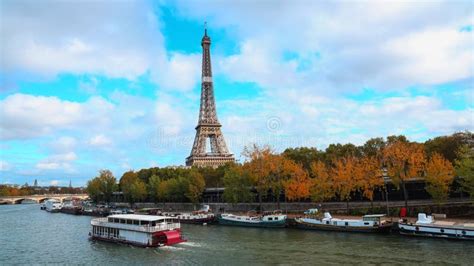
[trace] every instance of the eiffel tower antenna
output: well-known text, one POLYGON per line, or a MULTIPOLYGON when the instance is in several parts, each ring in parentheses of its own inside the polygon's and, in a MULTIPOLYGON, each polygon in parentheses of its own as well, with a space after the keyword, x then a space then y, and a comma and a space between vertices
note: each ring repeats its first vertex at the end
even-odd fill
POLYGON ((211 40, 207 33, 207 22, 205 22, 205 28, 203 37, 201 43, 203 49, 202 64, 202 76, 201 95, 199 116, 198 123, 196 127, 196 133, 191 153, 186 159, 186 166, 198 166, 203 167, 208 166, 213 167, 217 167, 226 163, 235 161, 234 156, 228 150, 221 129, 221 125, 218 120, 215 103, 210 53, 211 40), (207 150, 207 143, 209 143, 210 151, 207 150))

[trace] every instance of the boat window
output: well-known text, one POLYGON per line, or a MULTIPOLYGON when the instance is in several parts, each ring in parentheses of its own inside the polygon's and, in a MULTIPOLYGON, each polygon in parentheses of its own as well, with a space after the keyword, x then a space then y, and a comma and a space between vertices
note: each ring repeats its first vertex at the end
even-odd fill
POLYGON ((269 222, 270 221, 274 219, 271 217, 268 218, 269 222))
POLYGON ((127 220, 127 224, 133 224, 133 221, 131 220, 127 220))
POLYGON ((348 226, 349 225, 348 222, 345 222, 345 226, 348 226))
POLYGON ((126 222, 126 220, 124 219, 120 219, 120 223, 125 224, 126 222))
POLYGON ((149 221, 141 221, 141 225, 148 225, 149 223, 149 221))
POLYGON ((274 220, 278 220, 278 217, 275 217, 274 220))
POLYGON ((444 229, 440 229, 440 232, 443 233, 444 233, 444 229))
POLYGON ((369 222, 364 222, 364 225, 369 225, 369 222))
POLYGON ((113 223, 113 218, 108 218, 108 222, 113 223))
POLYGON ((139 221, 137 220, 133 220, 133 224, 135 225, 139 225, 139 221))
POLYGON ((329 225, 329 221, 325 221, 327 222, 325 223, 329 225))
POLYGON ((154 221, 152 221, 151 224, 152 226, 156 226, 156 222, 154 221))

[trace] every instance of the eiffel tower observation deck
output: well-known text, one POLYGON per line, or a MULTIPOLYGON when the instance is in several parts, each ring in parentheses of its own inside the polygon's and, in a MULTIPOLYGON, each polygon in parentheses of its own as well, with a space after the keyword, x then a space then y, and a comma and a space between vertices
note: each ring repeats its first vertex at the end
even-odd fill
POLYGON ((213 167, 217 167, 226 163, 235 161, 233 154, 229 152, 221 130, 221 125, 218 120, 215 103, 212 75, 210 52, 211 39, 207 34, 206 28, 201 43, 203 49, 202 64, 202 75, 201 96, 199 118, 196 128, 196 134, 190 156, 186 158, 186 165, 204 167, 208 166, 213 167), (210 151, 208 149, 209 145, 210 151))

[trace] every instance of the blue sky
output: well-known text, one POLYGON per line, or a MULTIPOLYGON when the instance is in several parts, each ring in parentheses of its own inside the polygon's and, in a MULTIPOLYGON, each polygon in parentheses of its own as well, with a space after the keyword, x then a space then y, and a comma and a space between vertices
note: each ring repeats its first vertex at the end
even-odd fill
POLYGON ((198 116, 200 90, 201 46, 204 21, 208 21, 218 114, 228 146, 240 161, 243 146, 253 143, 270 144, 279 152, 287 147, 312 146, 323 149, 330 143, 363 143, 371 137, 403 134, 417 141, 465 130, 474 130, 474 60, 473 5, 468 1, 261 1, 79 1, 45 1, 1 0, 0 139, 0 183, 31 183, 36 179, 42 184, 83 185, 101 169, 108 168, 119 178, 124 171, 159 166, 182 165, 191 148, 198 116))

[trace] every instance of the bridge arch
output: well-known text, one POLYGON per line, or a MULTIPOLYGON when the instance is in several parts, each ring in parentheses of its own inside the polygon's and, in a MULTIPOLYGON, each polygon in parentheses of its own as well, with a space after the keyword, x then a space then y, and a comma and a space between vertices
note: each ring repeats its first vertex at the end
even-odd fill
POLYGON ((64 199, 63 197, 44 197, 46 198, 41 198, 37 201, 40 203, 44 203, 46 200, 53 199, 60 201, 62 203, 64 199))
POLYGON ((18 198, 20 199, 16 199, 12 200, 13 204, 21 204, 24 199, 25 201, 25 198, 18 198))

